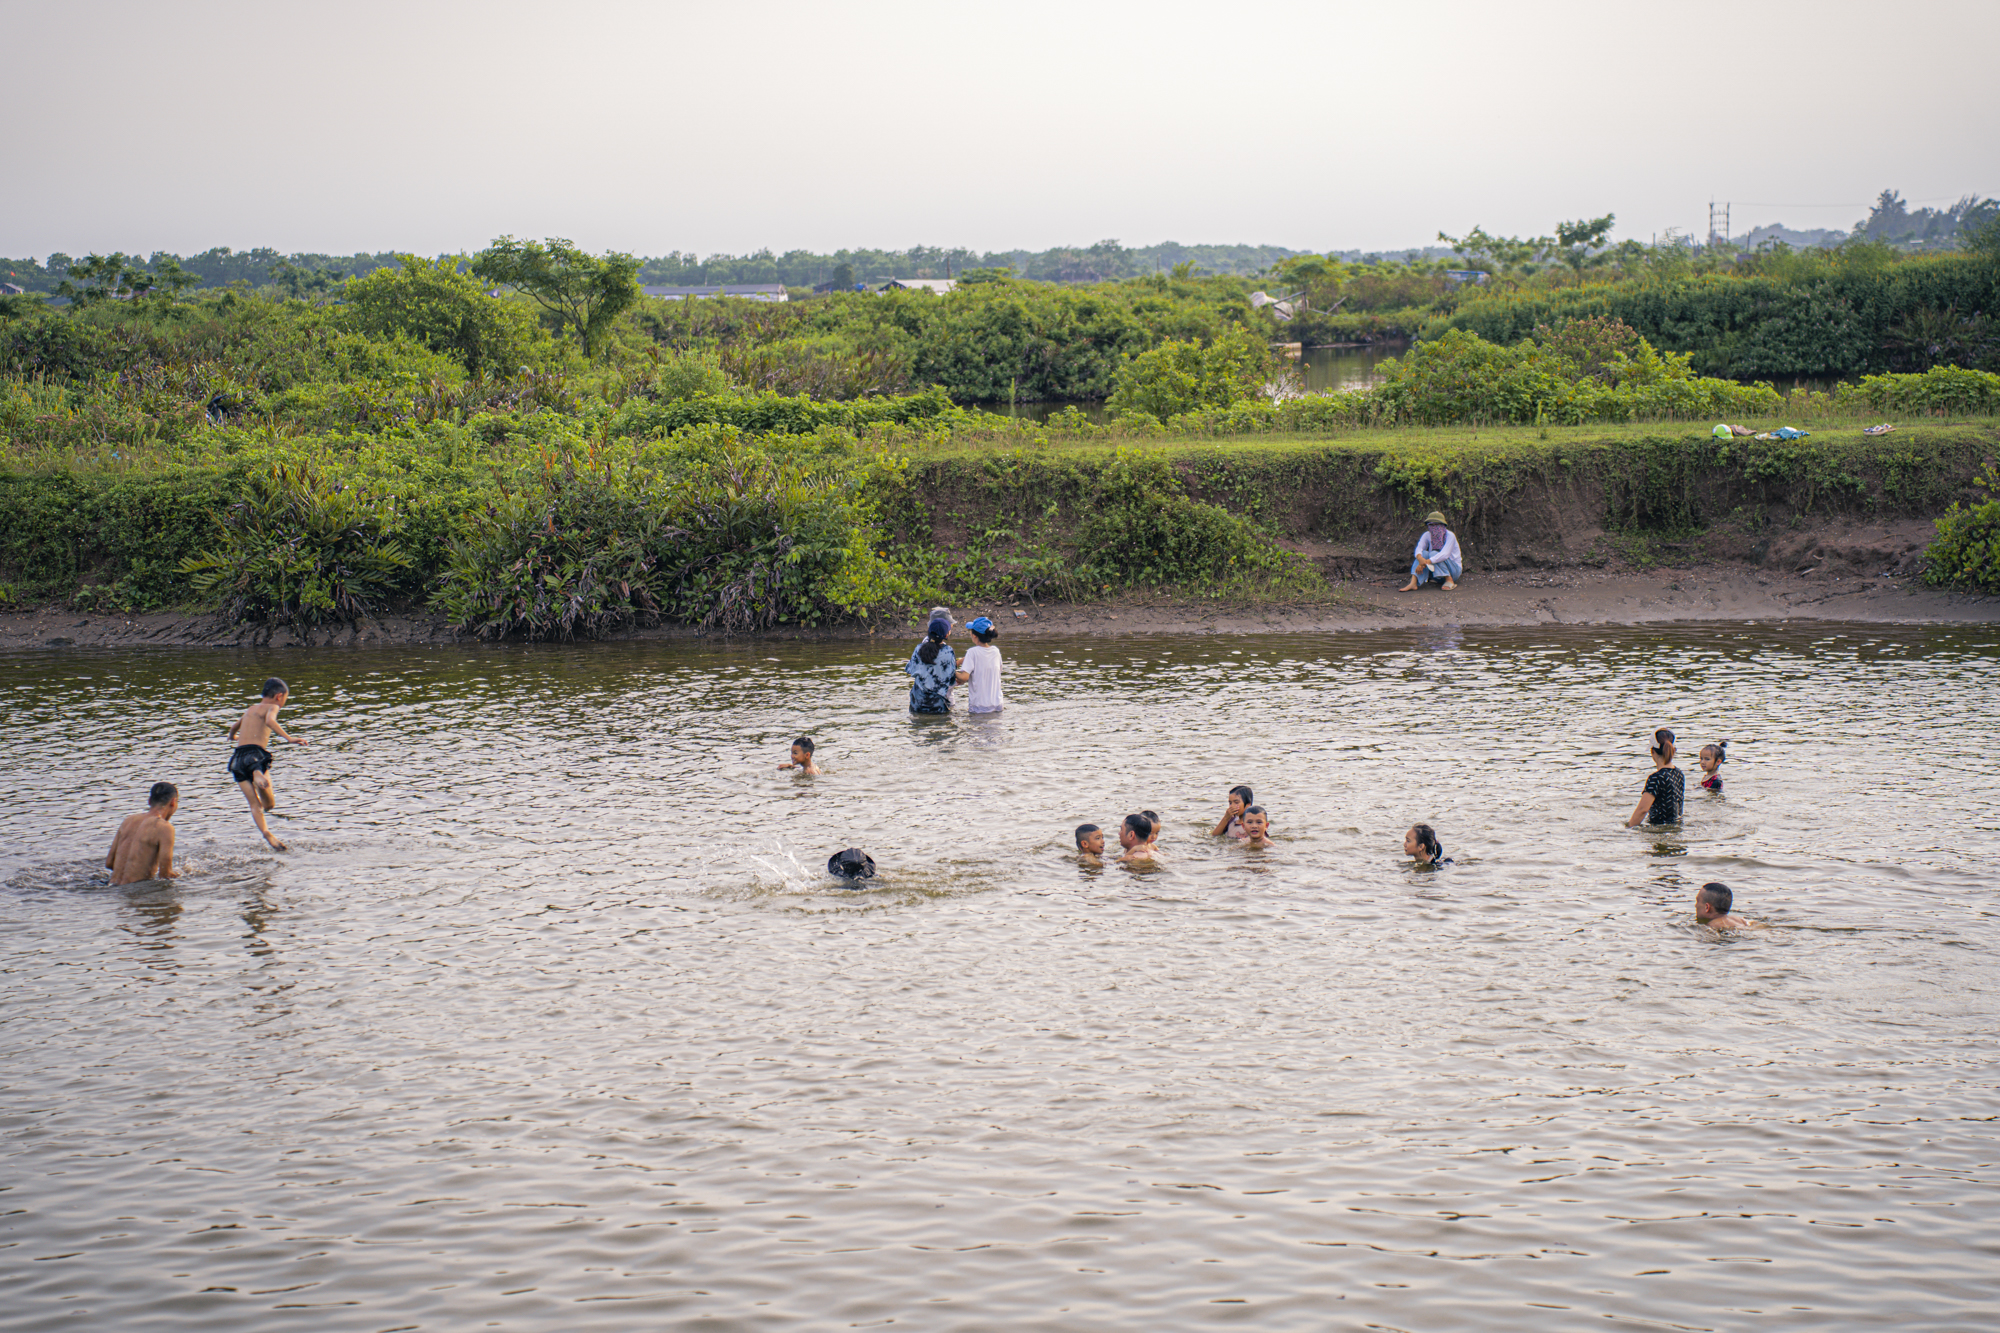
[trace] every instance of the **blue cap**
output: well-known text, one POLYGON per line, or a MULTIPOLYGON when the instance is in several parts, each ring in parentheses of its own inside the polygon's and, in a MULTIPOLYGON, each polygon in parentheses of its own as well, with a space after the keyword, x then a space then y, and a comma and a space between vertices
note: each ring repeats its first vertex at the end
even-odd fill
POLYGON ((995 626, 989 617, 982 615, 967 624, 967 628, 975 634, 982 635, 992 631, 995 626))

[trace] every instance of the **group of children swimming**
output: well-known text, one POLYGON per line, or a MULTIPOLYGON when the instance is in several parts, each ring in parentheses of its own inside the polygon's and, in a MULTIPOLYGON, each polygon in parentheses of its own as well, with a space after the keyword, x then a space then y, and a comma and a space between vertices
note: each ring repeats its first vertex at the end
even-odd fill
MULTIPOLYGON (((973 712, 997 712, 1003 706, 996 628, 984 615, 966 626, 980 640, 960 670, 946 641, 953 626, 949 610, 935 607, 924 640, 911 655, 911 712, 949 712, 951 684, 971 682, 973 712)), ((227 732, 233 747, 227 770, 244 795, 259 833, 274 850, 287 850, 267 826, 266 814, 275 810, 275 790, 270 779, 272 735, 303 746, 277 719, 289 696, 286 682, 273 676, 265 681, 259 697, 227 732)), ((171 821, 179 806, 179 789, 164 780, 151 787, 147 808, 122 820, 105 861, 114 885, 179 876, 172 863, 175 833, 171 821)), ((1663 728, 1655 732, 1649 753, 1655 766, 1626 825, 1679 823, 1684 805, 1684 774, 1675 764, 1675 733, 1663 728)), ((1272 847, 1270 815, 1246 784, 1230 788, 1225 809, 1210 832, 1212 837, 1234 839, 1251 848, 1272 847)), ((1158 862, 1163 822, 1155 810, 1126 814, 1116 830, 1121 852, 1114 860, 1133 865, 1158 862)), ((1729 886, 1712 881, 1697 891, 1696 920, 1717 930, 1758 925, 1732 913, 1733 894, 1729 886)), ((1406 830, 1402 849, 1417 870, 1453 865, 1433 827, 1420 822, 1406 830)), ((846 881, 874 878, 875 862, 859 848, 846 848, 829 858, 828 872, 846 881)), ((1087 822, 1073 830, 1077 854, 1084 863, 1101 865, 1106 855, 1106 830, 1087 822)), ((1701 788, 1720 794, 1728 739, 1700 749, 1701 788)), ((791 743, 789 761, 777 767, 806 776, 819 776, 814 739, 801 735, 791 743)))

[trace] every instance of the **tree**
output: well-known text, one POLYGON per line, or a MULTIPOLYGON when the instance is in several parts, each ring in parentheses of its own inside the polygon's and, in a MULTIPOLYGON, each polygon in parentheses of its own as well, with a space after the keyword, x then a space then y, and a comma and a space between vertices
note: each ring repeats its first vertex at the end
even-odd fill
POLYGON ((532 357, 534 340, 548 336, 536 328, 531 314, 519 304, 488 296, 479 282, 459 269, 460 257, 447 256, 432 260, 405 254, 398 269, 381 269, 346 284, 345 296, 352 321, 369 334, 403 333, 437 351, 457 357, 472 374, 507 374, 532 357))
POLYGON ((1599 218, 1559 223, 1556 238, 1562 258, 1579 277, 1585 266, 1593 262, 1601 262, 1602 256, 1593 255, 1593 251, 1601 250, 1606 244, 1615 218, 1615 214, 1606 214, 1599 218))
POLYGON ((472 261, 472 272, 483 280, 499 283, 523 292, 556 317, 562 327, 575 329, 587 360, 619 314, 634 304, 642 294, 637 279, 638 261, 628 254, 608 252, 602 257, 590 256, 566 240, 551 237, 544 243, 517 240, 503 235, 472 261))
POLYGON ((157 253, 150 269, 132 256, 115 252, 107 256, 92 254, 82 261, 71 261, 67 266, 68 277, 55 288, 56 294, 84 307, 109 299, 140 300, 155 292, 171 303, 182 291, 200 280, 186 272, 172 256, 157 253))

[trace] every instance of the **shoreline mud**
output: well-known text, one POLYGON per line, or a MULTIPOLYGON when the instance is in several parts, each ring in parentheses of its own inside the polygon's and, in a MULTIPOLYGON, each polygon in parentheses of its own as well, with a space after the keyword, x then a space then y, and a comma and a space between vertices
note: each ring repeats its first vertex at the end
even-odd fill
MULTIPOLYGON (((2000 598, 1937 591, 1908 576, 1810 570, 1792 574, 1726 564, 1698 564, 1675 568, 1550 568, 1467 575, 1451 593, 1434 586, 1401 594, 1402 578, 1389 574, 1340 580, 1326 597, 1287 603, 1130 596, 1089 603, 966 603, 953 609, 962 620, 983 612, 1001 622, 1003 640, 1049 635, 1242 634, 1290 632, 1350 632, 1447 626, 1641 625, 1692 622, 1778 623, 1812 621, 1894 624, 2000 624, 2000 598)), ((0 650, 95 648, 353 648, 473 646, 486 641, 454 633, 441 616, 393 613, 313 630, 229 622, 217 615, 183 612, 119 614, 87 613, 55 607, 0 613, 0 650)), ((587 642, 604 643, 685 639, 827 640, 902 637, 919 632, 915 623, 858 622, 822 629, 786 626, 750 635, 725 636, 682 625, 628 628, 587 642)))

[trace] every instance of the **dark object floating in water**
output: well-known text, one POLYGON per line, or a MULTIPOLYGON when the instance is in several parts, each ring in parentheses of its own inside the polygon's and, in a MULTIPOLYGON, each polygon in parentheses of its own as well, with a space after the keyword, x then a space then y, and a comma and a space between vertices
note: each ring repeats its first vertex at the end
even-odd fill
POLYGON ((827 868, 830 874, 842 879, 869 879, 876 875, 876 866, 871 856, 857 848, 849 848, 836 853, 829 859, 827 868))

